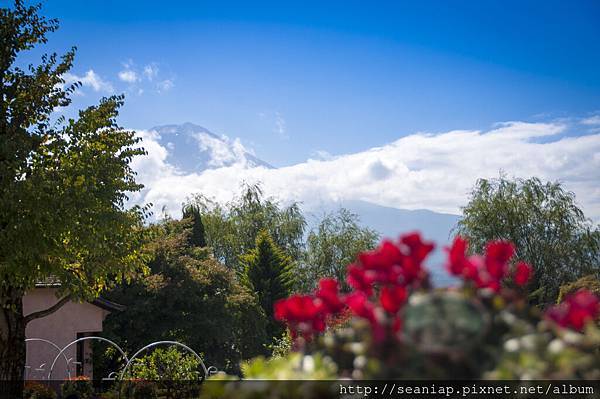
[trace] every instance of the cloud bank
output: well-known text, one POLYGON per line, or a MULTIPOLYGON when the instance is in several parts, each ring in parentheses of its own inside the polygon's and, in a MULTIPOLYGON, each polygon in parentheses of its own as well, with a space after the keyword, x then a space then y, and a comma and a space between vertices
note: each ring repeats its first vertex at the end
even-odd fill
MULTIPOLYGON (((576 137, 559 136, 568 126, 558 123, 505 122, 497 125, 487 131, 459 130, 436 134, 418 133, 405 136, 389 144, 356 153, 336 156, 326 159, 309 159, 302 163, 276 169, 248 165, 243 159, 229 166, 188 173, 177 169, 167 161, 169 149, 162 145, 156 132, 138 131, 149 156, 136 159, 133 166, 146 189, 135 196, 134 201, 153 204, 155 215, 160 215, 162 209, 175 216, 179 214, 182 201, 192 194, 201 193, 220 201, 230 200, 238 192, 241 182, 262 182, 265 192, 284 201, 301 201, 309 209, 325 202, 341 200, 362 200, 381 205, 404 209, 427 209, 432 211, 457 214, 467 201, 469 193, 476 179, 497 177, 501 169, 510 176, 523 177, 537 176, 545 180, 558 180, 577 195, 577 199, 589 218, 600 219, 600 134, 588 134, 576 137)), ((201 146, 214 147, 215 165, 222 161, 215 145, 198 138, 201 146)), ((237 143, 242 153, 244 149, 238 139, 237 143)))

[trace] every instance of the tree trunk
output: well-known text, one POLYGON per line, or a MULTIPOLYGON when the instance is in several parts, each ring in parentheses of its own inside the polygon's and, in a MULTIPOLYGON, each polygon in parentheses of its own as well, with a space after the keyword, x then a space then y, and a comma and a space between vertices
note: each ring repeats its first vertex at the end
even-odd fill
POLYGON ((23 313, 23 291, 0 283, 0 385, 0 398, 22 398, 23 383, 26 358, 25 327, 25 319, 23 313))

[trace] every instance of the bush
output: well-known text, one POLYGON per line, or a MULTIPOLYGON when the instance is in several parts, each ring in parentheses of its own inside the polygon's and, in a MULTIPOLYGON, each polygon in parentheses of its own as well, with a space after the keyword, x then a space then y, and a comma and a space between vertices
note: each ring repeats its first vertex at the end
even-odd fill
POLYGON ((175 346, 165 350, 158 348, 148 355, 135 361, 128 376, 133 379, 126 385, 127 397, 138 398, 153 398, 160 394, 168 398, 185 398, 192 397, 197 393, 199 384, 204 378, 204 371, 198 359, 193 354, 183 354, 175 346))
MULTIPOLYGON (((429 272, 422 266, 434 244, 422 240, 418 234, 408 234, 395 241, 384 241, 376 250, 360 254, 358 263, 348 266, 346 278, 352 290, 349 294, 340 294, 338 282, 332 279, 321 279, 318 289, 312 295, 294 295, 277 303, 274 308, 276 317, 287 322, 296 351, 270 362, 260 358, 246 364, 243 369, 248 377, 270 379, 277 378, 424 379, 600 379, 600 331, 593 321, 600 313, 600 300, 590 291, 580 290, 566 297, 563 303, 544 312, 528 304, 526 288, 532 276, 532 266, 514 259, 515 250, 513 244, 503 241, 488 242, 482 255, 468 255, 468 242, 458 236, 448 251, 447 270, 463 281, 460 286, 446 289, 433 289, 429 282, 429 272), (350 322, 331 328, 331 320, 349 310, 353 314, 350 322)), ((269 396, 277 389, 276 384, 263 386, 261 396, 269 396)), ((252 397, 234 389, 229 397, 252 397)), ((288 393, 290 397, 301 397, 299 392, 288 393)))
POLYGON ((569 295, 574 293, 582 289, 588 290, 598 296, 600 296, 600 280, 596 276, 592 275, 588 275, 577 280, 571 283, 566 284, 560 287, 559 297, 557 302, 560 303, 569 295))
POLYGON ((94 389, 92 384, 89 378, 84 376, 78 376, 70 379, 64 382, 61 386, 61 398, 68 399, 91 399, 94 394, 94 389))
POLYGON ((48 386, 40 382, 34 381, 26 381, 23 392, 23 399, 56 399, 57 395, 55 391, 48 386))

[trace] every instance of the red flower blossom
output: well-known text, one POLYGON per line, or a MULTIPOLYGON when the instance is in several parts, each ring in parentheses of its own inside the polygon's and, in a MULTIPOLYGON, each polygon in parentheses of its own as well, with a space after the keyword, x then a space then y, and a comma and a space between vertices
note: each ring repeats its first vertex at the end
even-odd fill
POLYGON ((504 241, 492 241, 486 245, 485 261, 486 269, 493 279, 499 280, 505 277, 508 271, 508 263, 513 256, 515 251, 514 246, 512 243, 504 241))
POLYGON ((374 281, 374 273, 366 270, 359 265, 356 264, 347 266, 347 276, 346 278, 349 285, 356 290, 363 292, 367 295, 371 295, 372 291, 372 285, 374 281))
MULTIPOLYGON (((473 281, 476 287, 482 289, 489 289, 495 292, 500 292, 502 280, 507 276, 509 269, 509 262, 514 255, 515 251, 513 244, 505 241, 493 241, 487 244, 484 258, 478 255, 468 256, 466 254, 468 246, 468 242, 463 238, 459 236, 455 238, 451 247, 445 249, 448 253, 448 259, 446 267, 451 274, 462 277, 464 280, 473 281)), ((524 265, 520 265, 517 270, 519 274, 518 279, 528 281, 530 274, 524 265)))
POLYGON ((274 315, 276 320, 283 321, 287 321, 293 330, 298 330, 304 333, 309 334, 313 332, 320 332, 324 331, 325 327, 324 315, 322 311, 322 306, 316 301, 314 297, 307 295, 293 295, 291 297, 277 301, 274 306, 274 315))
POLYGON ((525 262, 520 261, 515 267, 514 281, 518 286, 522 286, 526 285, 529 281, 533 273, 533 269, 530 265, 525 262))
POLYGON ((560 304, 549 309, 546 316, 562 327, 570 328, 578 331, 582 330, 585 324, 596 319, 600 316, 600 301, 597 296, 588 290, 582 289, 575 293, 570 295, 560 304))
POLYGON ((403 305, 407 298, 407 292, 405 288, 401 286, 397 286, 393 287, 389 286, 386 286, 381 289, 380 299, 381 307, 389 313, 393 314, 397 313, 402 305, 403 305))
POLYGON ((446 267, 450 274, 460 276, 464 274, 465 270, 469 265, 469 262, 466 255, 468 247, 468 241, 457 235, 454 240, 452 246, 445 249, 448 253, 448 261, 446 267))
POLYGON ((404 245, 409 249, 408 254, 414 261, 417 264, 421 264, 435 247, 434 243, 428 242, 424 242, 418 232, 413 232, 400 237, 400 242, 404 245))
POLYGON ((402 330, 403 322, 399 315, 396 315, 393 320, 392 323, 392 331, 395 333, 397 333, 402 330))
POLYGON ((361 292, 355 292, 346 296, 345 301, 348 306, 356 316, 369 320, 371 322, 375 322, 375 306, 370 302, 365 294, 361 292))
MULTIPOLYGON (((373 340, 380 342, 388 337, 394 336, 402 327, 402 321, 399 312, 407 299, 411 288, 423 287, 428 278, 428 271, 423 267, 423 263, 435 246, 431 243, 423 241, 418 232, 400 236, 398 241, 385 240, 376 249, 360 254, 357 263, 347 266, 346 279, 353 291, 346 296, 340 295, 338 283, 335 279, 326 278, 321 280, 313 295, 295 295, 285 300, 278 301, 275 305, 275 319, 287 322, 294 337, 299 333, 306 337, 325 330, 326 323, 334 320, 344 312, 366 320, 371 324, 373 340)), ((510 262, 515 252, 514 245, 505 241, 495 241, 488 244, 485 250, 485 256, 475 255, 467 256, 468 242, 461 237, 455 237, 451 247, 446 249, 448 253, 447 269, 452 274, 472 282, 476 288, 500 292, 502 281, 508 275, 510 262)), ((597 315, 598 309, 589 304, 585 304, 584 297, 568 299, 568 304, 556 309, 549 313, 552 318, 560 323, 578 328, 592 315, 597 315)), ((514 268, 514 280, 517 285, 525 285, 532 275, 532 268, 524 262, 518 262, 514 268)))
POLYGON ((316 290, 315 295, 317 298, 321 300, 326 312, 333 314, 340 312, 345 306, 340 297, 339 298, 339 293, 338 282, 334 279, 330 278, 320 279, 319 288, 316 290))
POLYGON ((372 251, 365 252, 360 254, 359 257, 360 262, 365 269, 380 271, 387 271, 391 265, 397 264, 398 265, 402 263, 404 257, 399 248, 392 242, 386 239, 378 248, 372 251))

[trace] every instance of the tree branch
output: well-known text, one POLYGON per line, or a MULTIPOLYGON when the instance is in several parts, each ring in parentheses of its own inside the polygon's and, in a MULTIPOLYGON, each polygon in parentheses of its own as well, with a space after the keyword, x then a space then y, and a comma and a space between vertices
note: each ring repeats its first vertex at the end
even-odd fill
POLYGON ((71 295, 67 295, 62 298, 56 303, 50 307, 44 310, 38 311, 25 316, 24 321, 25 325, 26 325, 33 320, 45 317, 57 311, 71 299, 71 295))

